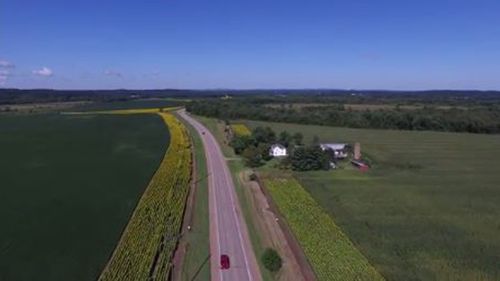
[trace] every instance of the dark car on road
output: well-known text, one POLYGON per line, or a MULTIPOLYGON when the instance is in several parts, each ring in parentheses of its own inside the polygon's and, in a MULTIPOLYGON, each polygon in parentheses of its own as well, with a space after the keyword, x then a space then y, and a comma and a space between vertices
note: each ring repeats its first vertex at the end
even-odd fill
POLYGON ((221 255, 220 261, 221 265, 221 269, 229 269, 230 267, 230 260, 228 255, 222 254, 224 255, 221 255))

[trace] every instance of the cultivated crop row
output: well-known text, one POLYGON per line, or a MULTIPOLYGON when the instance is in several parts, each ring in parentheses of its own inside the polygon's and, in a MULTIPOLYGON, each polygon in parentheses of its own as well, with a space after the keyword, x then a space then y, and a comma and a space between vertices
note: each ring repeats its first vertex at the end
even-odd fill
POLYGON ((147 188, 141 198, 130 220, 112 257, 99 279, 103 281, 112 280, 166 280, 170 270, 170 261, 178 239, 190 179, 191 167, 191 159, 190 142, 185 128, 171 113, 159 113, 170 130, 170 144, 158 169, 153 176, 147 188))
POLYGON ((337 280, 341 281, 358 280, 384 280, 384 278, 371 266, 367 260, 357 249, 331 218, 302 187, 294 178, 284 178, 282 179, 265 179, 265 184, 280 212, 285 218, 292 231, 301 245, 319 280, 337 280))

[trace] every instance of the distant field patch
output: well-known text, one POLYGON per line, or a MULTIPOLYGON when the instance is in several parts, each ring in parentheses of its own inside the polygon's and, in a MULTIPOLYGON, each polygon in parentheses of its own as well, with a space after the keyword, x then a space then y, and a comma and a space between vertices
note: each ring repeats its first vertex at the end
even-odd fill
POLYGON ((314 107, 321 107, 337 105, 334 103, 270 103, 264 105, 265 107, 277 109, 292 109, 299 110, 303 108, 314 107))
POLYGON ((137 203, 169 144, 169 132, 158 115, 140 115, 120 116, 110 115, 64 116, 53 114, 37 115, 0 116, 0 222, 0 280, 31 281, 81 281, 96 280, 110 257, 137 203))
POLYGON ((173 99, 158 99, 150 98, 148 99, 137 99, 125 101, 101 102, 95 102, 91 104, 79 108, 80 111, 103 111, 116 110, 139 109, 153 109, 164 108, 182 105, 184 101, 173 99))
POLYGON ((233 133, 237 136, 246 136, 251 135, 251 132, 245 124, 231 124, 231 129, 232 127, 233 133))
POLYGON ((285 218, 289 226, 300 243, 317 276, 319 281, 340 280, 338 281, 360 280, 373 281, 385 279, 372 267, 364 256, 360 253, 349 239, 335 223, 332 219, 301 186, 297 181, 292 178, 266 178, 264 182, 280 212, 285 218))
POLYGON ((113 110, 91 111, 69 112, 64 112, 61 114, 66 115, 86 115, 101 114, 118 115, 141 114, 147 114, 165 112, 172 111, 180 108, 178 107, 167 107, 165 108, 141 108, 121 109, 113 110))
POLYGON ((0 105, 0 113, 26 113, 41 112, 45 112, 59 110, 68 110, 69 108, 80 107, 91 104, 93 103, 89 101, 70 101, 68 102, 60 102, 38 103, 18 104, 14 104, 0 105))
POLYGON ((424 109, 427 106, 435 109, 444 110, 458 109, 461 110, 467 110, 468 108, 464 106, 460 106, 438 105, 422 105, 418 104, 412 105, 385 104, 384 104, 344 104, 344 108, 349 110, 362 111, 367 111, 390 110, 397 110, 408 111, 424 109))

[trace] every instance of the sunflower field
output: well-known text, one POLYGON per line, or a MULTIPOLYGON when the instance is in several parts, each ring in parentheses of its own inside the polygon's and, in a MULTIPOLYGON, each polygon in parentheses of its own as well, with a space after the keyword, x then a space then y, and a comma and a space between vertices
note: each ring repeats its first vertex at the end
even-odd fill
POLYGON ((169 129, 171 137, 170 144, 159 167, 153 176, 139 202, 110 260, 98 279, 103 281, 114 280, 166 280, 171 268, 170 262, 178 240, 186 199, 188 194, 191 172, 191 151, 190 142, 185 126, 171 114, 164 112, 158 112, 169 129))
POLYGON ((301 185, 294 178, 266 178, 264 183, 273 200, 299 242, 304 252, 315 272, 318 279, 327 281, 336 280, 342 281, 357 280, 375 281, 384 279, 374 268, 353 244, 350 240, 334 222, 330 216, 324 211, 301 185))
POLYGON ((246 136, 251 135, 251 132, 247 126, 243 124, 231 124, 231 128, 235 136, 246 136))

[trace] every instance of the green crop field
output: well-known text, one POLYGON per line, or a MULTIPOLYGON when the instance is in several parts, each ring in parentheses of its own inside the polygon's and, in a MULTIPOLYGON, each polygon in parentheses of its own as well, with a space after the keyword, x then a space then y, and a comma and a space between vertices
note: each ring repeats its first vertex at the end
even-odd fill
MULTIPOLYGON (((91 103, 80 106, 77 110, 80 111, 86 111, 109 110, 136 109, 153 108, 160 108, 176 106, 182 103, 182 100, 178 100, 171 98, 173 99, 142 99, 123 101, 103 102, 99 102, 91 103)), ((73 111, 76 109, 65 110, 68 111, 73 111)))
POLYGON ((294 174, 317 202, 324 207, 354 243, 384 277, 389 280, 500 280, 500 136, 430 132, 418 132, 340 128, 247 121, 250 128, 260 125, 269 125, 277 131, 285 130, 303 133, 307 141, 311 141, 316 134, 322 142, 361 142, 362 152, 375 163, 372 170, 364 174, 353 169, 299 173, 294 174))
POLYGON ((0 280, 96 280, 110 257, 140 197, 161 160, 169 141, 169 133, 158 115, 102 116, 65 116, 49 114, 42 115, 4 116, 0 117, 0 168, 2 176, 0 180, 0 220, 2 224, 0 232, 0 280))

